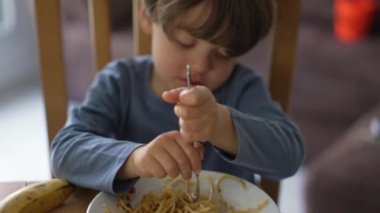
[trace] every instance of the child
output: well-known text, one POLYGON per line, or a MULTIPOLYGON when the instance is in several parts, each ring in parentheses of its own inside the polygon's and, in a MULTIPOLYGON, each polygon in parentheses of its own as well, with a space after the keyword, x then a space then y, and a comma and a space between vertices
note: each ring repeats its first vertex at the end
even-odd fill
POLYGON ((237 63, 238 56, 244 54, 269 32, 273 17, 273 6, 270 0, 143 0, 139 14, 142 30, 152 35, 152 55, 126 60, 118 60, 108 65, 97 77, 90 88, 82 105, 71 112, 67 124, 58 134, 52 144, 52 165, 55 175, 66 179, 77 185, 114 193, 120 193, 129 189, 141 177, 175 177, 180 175, 187 179, 192 173, 203 169, 233 174, 254 183, 254 173, 270 178, 279 179, 292 175, 300 165, 304 156, 304 144, 299 130, 285 116, 278 105, 271 100, 260 77, 248 68, 237 63), (191 66, 192 87, 186 87, 186 64, 191 66))

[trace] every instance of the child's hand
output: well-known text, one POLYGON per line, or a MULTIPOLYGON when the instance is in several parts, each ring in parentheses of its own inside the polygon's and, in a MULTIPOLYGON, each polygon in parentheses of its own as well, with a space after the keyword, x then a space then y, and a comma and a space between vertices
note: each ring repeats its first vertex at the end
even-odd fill
POLYGON ((177 103, 174 109, 175 113, 179 119, 180 131, 181 133, 187 141, 209 141, 213 138, 216 133, 219 116, 219 106, 216 101, 211 91, 207 87, 201 86, 197 86, 190 88, 180 88, 164 92, 162 96, 164 100, 170 103, 177 103))
POLYGON ((171 131, 160 135, 146 145, 135 150, 128 159, 123 169, 124 171, 119 171, 126 174, 128 178, 139 176, 148 178, 153 177, 162 178, 167 176, 176 177, 181 174, 184 179, 190 179, 193 171, 201 171, 201 157, 200 153, 203 153, 203 146, 194 147, 192 143, 184 142, 184 140, 180 133, 176 131, 171 131))

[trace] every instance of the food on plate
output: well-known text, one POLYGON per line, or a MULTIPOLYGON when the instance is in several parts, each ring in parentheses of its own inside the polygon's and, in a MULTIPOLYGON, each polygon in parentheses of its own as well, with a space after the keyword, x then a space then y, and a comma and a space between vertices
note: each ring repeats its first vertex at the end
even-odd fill
POLYGON ((131 213, 143 213, 154 212, 167 213, 171 212, 176 213, 193 213, 197 212, 202 213, 217 213, 221 212, 238 213, 258 213, 269 204, 269 198, 254 208, 250 208, 239 210, 235 209, 229 202, 225 200, 222 194, 221 184, 224 180, 229 179, 239 184, 243 190, 246 189, 245 182, 234 176, 228 175, 224 175, 213 181, 205 176, 201 178, 201 184, 207 184, 208 188, 208 193, 204 194, 201 193, 199 200, 193 200, 191 195, 192 189, 194 186, 194 181, 186 181, 179 177, 174 179, 170 178, 166 178, 162 182, 163 191, 159 193, 153 191, 145 194, 139 202, 135 205, 132 204, 131 197, 134 194, 127 193, 119 197, 115 208, 110 208, 104 205, 104 213, 111 213, 118 212, 122 213, 126 212, 131 213))

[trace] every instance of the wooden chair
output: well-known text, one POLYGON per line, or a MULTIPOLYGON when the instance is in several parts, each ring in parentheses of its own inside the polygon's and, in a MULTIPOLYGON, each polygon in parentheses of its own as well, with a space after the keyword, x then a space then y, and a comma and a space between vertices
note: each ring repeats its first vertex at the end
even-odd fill
MULTIPOLYGON (((34 0, 35 5, 35 9, 40 60, 40 67, 44 100, 46 113, 48 132, 49 143, 63 125, 66 119, 68 100, 65 77, 61 27, 60 12, 60 5, 59 0, 34 0)), ((296 48, 296 41, 300 7, 300 0, 285 1, 277 1, 277 19, 274 31, 270 68, 269 89, 274 100, 278 101, 287 113, 289 105, 296 48)), ((108 0, 88 0, 93 57, 95 62, 95 70, 100 70, 111 59, 110 42, 109 7, 108 0)), ((136 0, 133 0, 133 17, 134 53, 138 55, 141 54, 146 54, 150 52, 150 37, 142 33, 138 25, 138 17, 137 13, 138 5, 136 0)), ((263 179, 262 178, 260 186, 277 202, 279 188, 279 182, 263 179)))

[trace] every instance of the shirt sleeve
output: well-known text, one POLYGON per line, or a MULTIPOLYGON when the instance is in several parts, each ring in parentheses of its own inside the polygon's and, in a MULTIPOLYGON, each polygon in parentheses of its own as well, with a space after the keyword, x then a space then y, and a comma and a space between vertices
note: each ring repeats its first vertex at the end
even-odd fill
POLYGON ((217 150, 225 160, 231 163, 239 165, 251 170, 253 172, 271 179, 280 179, 291 176, 295 173, 301 164, 304 158, 305 152, 303 137, 298 127, 289 119, 285 115, 278 104, 272 101, 261 78, 255 74, 248 77, 234 79, 240 81, 240 86, 228 92, 230 102, 227 102, 228 107, 231 114, 237 137, 238 145, 238 152, 236 156, 229 155, 220 150, 217 150))
POLYGON ((90 88, 82 105, 73 109, 64 128, 56 136, 52 143, 51 159, 52 163, 52 169, 55 176, 66 179, 75 184, 85 187, 113 193, 120 193, 128 190, 138 179, 134 179, 123 181, 116 181, 115 178, 119 169, 134 150, 142 144, 117 139, 121 104, 122 99, 120 79, 124 77, 115 64, 109 66, 97 76, 90 88))

